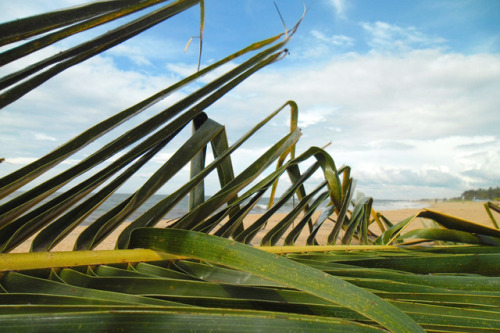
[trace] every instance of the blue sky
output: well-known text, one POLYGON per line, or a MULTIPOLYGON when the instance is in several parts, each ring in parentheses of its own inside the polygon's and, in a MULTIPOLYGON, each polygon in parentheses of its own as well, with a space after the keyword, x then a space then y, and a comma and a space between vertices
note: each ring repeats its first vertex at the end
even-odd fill
MULTIPOLYGON (((311 146, 331 145, 326 148, 338 165, 346 164, 352 167, 352 176, 358 180, 358 190, 377 199, 409 199, 455 197, 467 189, 500 185, 500 35, 500 0, 444 1, 276 0, 287 27, 293 26, 301 16, 305 5, 308 10, 299 29, 288 45, 290 54, 281 61, 259 72, 211 107, 209 116, 226 125, 230 141, 234 141, 261 119, 289 99, 295 100, 300 108, 299 124, 303 132, 298 148, 299 152, 311 146)), ((199 8, 195 7, 113 49, 91 59, 49 81, 22 99, 0 111, 0 155, 7 160, 0 165, 0 177, 50 151, 95 123, 149 96, 195 70, 198 54, 195 40, 186 53, 183 49, 190 37, 198 34, 199 8)), ((283 25, 271 0, 206 0, 206 24, 202 62, 204 66, 253 42, 283 32, 283 25)), ((254 140, 244 146, 235 160, 235 169, 240 171, 287 131, 287 118, 284 113, 254 140)), ((84 2, 75 0, 39 1, 18 0, 0 2, 0 21, 6 21, 84 2)), ((84 33, 20 61, 0 68, 0 76, 24 66, 44 55, 53 54, 89 36, 84 33)), ((174 151, 166 149, 159 154, 152 166, 143 170, 120 191, 129 192, 144 181, 174 151)), ((125 130, 121 129, 106 136, 54 170, 48 176, 87 156, 94 149, 125 130)), ((141 120, 191 91, 187 89, 137 118, 141 120)), ((167 193, 179 184, 173 182, 162 190, 167 193)), ((216 189, 215 180, 209 180, 209 192, 216 189)), ((109 30, 110 25, 99 28, 99 33, 109 30)))

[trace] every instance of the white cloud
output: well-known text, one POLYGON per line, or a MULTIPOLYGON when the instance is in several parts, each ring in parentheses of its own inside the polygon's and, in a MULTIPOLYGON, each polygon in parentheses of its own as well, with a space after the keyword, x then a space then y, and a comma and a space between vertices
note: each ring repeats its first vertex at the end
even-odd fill
POLYGON ((357 135, 370 132, 373 140, 379 139, 408 138, 429 138, 442 136, 443 134, 478 133, 483 126, 489 129, 489 133, 494 133, 491 123, 499 120, 500 116, 496 110, 500 102, 500 97, 496 92, 500 87, 500 57, 493 55, 476 55, 467 57, 460 55, 446 54, 431 50, 429 51, 415 51, 401 56, 365 55, 354 55, 339 59, 334 59, 315 68, 280 75, 272 74, 264 74, 244 84, 245 88, 257 92, 261 97, 286 96, 297 101, 301 110, 312 108, 317 105, 327 106, 337 111, 331 122, 341 127, 351 128, 347 134, 357 135))
POLYGON ((152 161, 156 163, 160 163, 163 164, 172 157, 173 153, 167 152, 158 152, 152 159, 152 161))
POLYGON ((299 113, 299 120, 298 124, 300 128, 306 128, 313 125, 328 121, 328 117, 333 113, 333 110, 326 108, 320 108, 316 107, 312 109, 307 109, 299 113))
POLYGON ((431 48, 443 46, 445 44, 446 40, 440 37, 429 36, 423 33, 414 27, 402 27, 384 22, 378 21, 374 23, 370 23, 366 22, 361 24, 362 28, 365 30, 369 37, 368 43, 375 51, 394 52, 405 52, 412 49, 425 48, 431 48))
POLYGON ((344 0, 328 0, 335 10, 337 16, 343 18, 345 17, 346 5, 346 1, 344 0))
POLYGON ((467 181, 468 187, 487 186, 498 184, 498 180, 500 179, 500 171, 498 167, 500 163, 500 151, 498 148, 499 140, 497 140, 496 145, 491 147, 490 149, 478 149, 474 152, 470 153, 463 153, 458 156, 456 163, 462 171, 462 174, 467 181))
POLYGON ((16 157, 12 158, 6 158, 5 161, 6 163, 18 165, 25 165, 33 162, 37 159, 36 158, 22 157, 16 157))
MULTIPOLYGON (((1 139, 3 143, 12 142, 2 149, 2 156, 16 164, 25 164, 33 160, 24 158, 28 156, 41 157, 93 125, 167 87, 176 80, 169 77, 168 73, 153 75, 118 69, 112 58, 104 56, 96 56, 70 69, 51 79, 19 100, 3 109, 0 124, 1 139), (33 138, 29 142, 21 138, 33 138)), ((176 93, 165 101, 136 117, 90 145, 75 156, 76 160, 83 158, 102 146, 113 138, 141 122, 158 111, 159 107, 169 100, 178 98, 183 93, 176 93)), ((44 52, 56 52, 56 48, 49 48, 44 52)))
MULTIPOLYGON (((331 152, 333 156, 342 156, 353 168, 352 175, 359 180, 359 185, 367 193, 380 194, 384 192, 387 187, 399 187, 408 189, 399 194, 407 198, 431 198, 425 193, 435 193, 436 197, 448 197, 457 196, 466 189, 489 186, 496 183, 500 176, 497 166, 500 161, 500 151, 497 147, 500 142, 499 137, 490 142, 491 137, 476 137, 452 136, 429 140, 403 140, 402 145, 408 145, 409 149, 393 149, 382 146, 370 145, 371 149, 364 151, 341 151, 337 154, 334 148, 331 152), (481 142, 487 142, 482 145, 473 145, 481 142)), ((398 197, 384 197, 393 199, 398 197)))
MULTIPOLYGON (((303 136, 299 142, 298 152, 313 145, 321 146, 332 140, 332 145, 327 148, 338 165, 347 164, 353 168, 352 175, 359 180, 359 188, 368 195, 383 195, 383 190, 377 190, 374 181, 378 179, 378 185, 385 189, 383 169, 393 176, 401 187, 398 195, 409 198, 457 196, 467 187, 481 186, 500 178, 497 169, 500 154, 497 147, 500 143, 498 133, 500 97, 500 56, 480 54, 467 56, 429 49, 395 55, 383 54, 353 54, 335 58, 310 68, 282 73, 269 68, 250 79, 221 101, 211 114, 216 117, 225 110, 240 110, 232 113, 231 123, 227 127, 232 139, 242 132, 236 125, 250 114, 255 118, 262 118, 287 99, 294 99, 299 105, 299 126, 303 128, 303 136), (371 167, 379 172, 369 178, 364 178, 371 167), (245 96, 251 93, 258 97, 243 100, 236 96, 245 96)), ((396 184, 388 193, 397 193, 396 184)), ((261 138, 266 143, 266 135, 261 138)))
POLYGON ((370 185, 389 186, 393 185, 423 187, 446 187, 459 185, 463 185, 457 176, 445 171, 446 167, 441 168, 427 165, 417 169, 403 168, 398 168, 374 166, 370 168, 365 168, 357 170, 354 172, 359 178, 360 182, 366 185, 370 185))
POLYGON ((336 46, 342 46, 349 47, 354 45, 354 39, 344 35, 339 35, 327 36, 323 33, 317 30, 311 30, 311 35, 320 41, 336 46))
MULTIPOLYGON (((176 40, 167 37, 159 38, 146 34, 137 38, 130 39, 112 48, 106 54, 118 58, 116 59, 125 58, 133 62, 136 66, 143 67, 151 67, 151 70, 155 69, 156 70, 165 63, 172 63, 173 59, 177 60, 188 55, 184 51, 184 46, 180 40, 176 40)), ((189 56, 197 54, 198 50, 194 49, 188 51, 189 56)), ((152 29, 158 30, 165 26, 160 26, 152 29)))
MULTIPOLYGON (((500 57, 496 55, 475 55, 445 54, 438 50, 425 50, 396 55, 376 54, 362 55, 352 54, 322 63, 315 68, 291 70, 285 73, 269 68, 255 75, 210 108, 207 114, 226 126, 231 143, 288 99, 294 99, 299 105, 299 127, 303 128, 303 134, 296 154, 311 146, 321 146, 330 141, 334 142, 327 149, 332 155, 338 166, 345 164, 352 166, 352 175, 359 180, 358 186, 366 195, 410 198, 456 196, 468 187, 486 184, 500 178, 498 167, 500 160, 498 129, 500 97, 497 93, 500 89, 500 57)), ((30 144, 40 156, 96 122, 140 100, 167 85, 170 79, 161 76, 151 77, 138 73, 118 70, 110 58, 98 57, 47 83, 37 91, 4 110, 2 136, 11 136, 17 129, 36 134, 38 139, 30 144), (24 120, 16 125, 15 114, 24 120), (49 119, 62 119, 56 123, 49 119)), ((238 173, 266 151, 269 143, 275 142, 288 132, 289 111, 284 111, 278 118, 258 132, 254 138, 237 151, 232 159, 238 173)), ((31 161, 21 143, 3 152, 8 163, 25 164, 31 161)), ((191 72, 184 65, 169 66, 179 74, 191 72)), ((158 162, 164 160, 172 153, 168 150, 154 159, 158 162)), ((103 144, 96 142, 86 153, 103 144)))
POLYGON ((82 161, 78 159, 68 159, 64 160, 61 164, 66 165, 72 165, 72 166, 77 164, 82 161))
POLYGON ((34 134, 34 138, 35 140, 44 141, 57 141, 57 139, 55 137, 47 135, 48 134, 40 133, 36 133, 34 134))
POLYGON ((124 57, 128 58, 134 63, 138 66, 151 66, 152 64, 150 60, 145 55, 143 50, 139 47, 128 45, 122 44, 114 47, 110 52, 113 56, 124 57))

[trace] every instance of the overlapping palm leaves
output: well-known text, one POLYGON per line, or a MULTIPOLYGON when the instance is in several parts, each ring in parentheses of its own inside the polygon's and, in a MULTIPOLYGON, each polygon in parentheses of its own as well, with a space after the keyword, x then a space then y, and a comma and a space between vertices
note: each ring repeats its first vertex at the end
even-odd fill
MULTIPOLYGON (((301 134, 297 127, 298 107, 294 102, 287 102, 230 147, 223 126, 210 119, 205 113, 213 103, 256 71, 282 58, 288 52, 283 48, 297 27, 283 35, 279 35, 254 44, 225 58, 96 125, 47 155, 0 180, 0 192, 3 198, 17 190, 101 136, 169 95, 229 61, 253 51, 264 49, 231 70, 112 141, 73 167, 4 203, 0 208, 0 240, 2 251, 10 251, 31 236, 39 232, 32 244, 32 251, 50 250, 61 241, 93 211, 192 121, 196 129, 191 137, 145 184, 126 200, 93 223, 78 238, 74 249, 92 249, 102 241, 184 166, 191 162, 193 178, 185 185, 167 197, 131 224, 119 238, 118 247, 126 247, 128 234, 135 228, 156 225, 164 215, 190 193, 191 212, 175 223, 174 228, 212 231, 229 215, 229 221, 215 231, 218 236, 231 237, 248 244, 266 222, 270 215, 296 195, 301 199, 294 213, 273 230, 274 236, 265 237, 266 244, 277 244, 300 211, 306 211, 305 217, 287 238, 286 244, 292 244, 306 224, 313 231, 311 216, 320 204, 330 201, 334 210, 347 210, 353 188, 343 189, 339 176, 347 167, 338 172, 330 155, 318 148, 312 148, 295 158, 295 145, 301 134), (275 115, 288 107, 291 111, 291 132, 239 175, 234 176, 230 155, 235 150, 275 115), (290 175, 293 185, 270 209, 266 215, 244 231, 242 220, 271 185, 275 187, 268 192, 273 196, 278 179, 286 172, 290 175), (54 194, 77 176, 90 173, 92 169, 125 149, 129 150, 107 166, 73 187, 40 204, 44 199, 54 194), (215 168, 219 174, 221 190, 204 203, 203 180, 215 168), (303 184, 320 166, 324 173, 326 181, 310 194, 305 193, 303 184), (216 160, 205 167, 200 155, 210 141, 216 160), (251 188, 244 190, 277 160, 277 169, 251 188), (311 158, 318 160, 311 169, 302 176, 298 165, 311 158), (211 214, 225 205, 224 209, 216 215, 211 214), (286 156, 292 157, 285 163, 286 156)), ((4 78, 9 89, 0 95, 6 105, 14 101, 21 86, 36 87, 57 73, 54 68, 75 59, 80 60, 104 50, 152 25, 152 15, 160 15, 156 23, 197 4, 192 1, 178 1, 159 8, 93 40, 74 47, 47 62, 42 61, 29 70, 21 70, 4 78), (45 70, 51 63, 56 65, 45 70)), ((13 35, 6 43, 67 25, 72 32, 79 31, 109 18, 116 18, 156 3, 134 1, 134 5, 121 8, 93 4, 62 12, 64 21, 58 20, 57 13, 47 14, 44 22, 57 21, 45 29, 37 26, 40 16, 33 17, 33 24, 38 30, 13 35)), ((5 24, 5 31, 15 31, 14 22, 5 24)), ((324 216, 315 226, 315 231, 328 216, 324 216)), ((58 29, 55 33, 61 38, 67 36, 58 29)), ((312 236, 308 242, 315 245, 316 240, 312 236)), ((18 25, 24 25, 27 20, 19 20, 18 25)))
MULTIPOLYGON (((34 327, 66 331, 75 327, 88 330, 129 328, 139 330, 167 328, 177 330, 307 330, 380 331, 381 327, 394 331, 493 331, 499 329, 496 279, 498 251, 492 247, 397 248, 388 244, 401 244, 416 237, 419 241, 433 240, 498 245, 498 231, 431 211, 423 211, 419 215, 395 224, 372 212, 372 198, 362 197, 353 201, 355 186, 348 167, 337 168, 331 156, 321 148, 311 147, 296 156, 295 145, 302 134, 297 126, 298 107, 292 100, 278 108, 231 145, 224 127, 210 118, 210 106, 257 71, 283 58, 288 53, 284 46, 295 31, 296 26, 290 31, 253 44, 197 72, 173 85, 97 124, 44 157, 0 179, 0 197, 15 196, 0 206, 0 249, 7 253, 35 234, 30 253, 1 255, 1 294, 0 322, 5 329, 28 331, 34 327), (239 57, 245 57, 240 64, 107 144, 74 166, 20 194, 16 192, 92 142, 176 91, 191 84, 204 75, 239 57), (125 200, 93 222, 78 236, 73 253, 48 253, 130 178, 190 124, 194 127, 192 136, 141 186, 125 200), (235 176, 230 155, 251 137, 259 134, 270 120, 284 110, 292 112, 290 133, 275 143, 260 157, 235 176), (191 179, 126 226, 118 238, 115 251, 91 251, 121 225, 143 204, 187 164, 191 164, 191 179), (271 216, 295 196, 299 199, 294 209, 264 234, 260 250, 248 246, 262 230, 271 216), (188 194, 190 198, 190 211, 164 229, 152 228, 188 194), (250 225, 243 224, 244 219, 264 195, 272 197, 268 211, 250 225), (401 232, 417 217, 431 218, 445 228, 401 232), (330 227, 326 245, 341 243, 382 244, 366 247, 318 247, 317 233, 330 227), (218 173, 221 189, 206 201, 203 180, 213 172, 218 173), (292 185, 275 201, 276 184, 286 173, 292 185), (325 180, 307 193, 305 185, 319 169, 325 180), (210 143, 215 159, 206 166, 204 151, 210 143), (307 234, 307 247, 293 247, 301 233, 307 234), (64 186, 81 175, 84 180, 68 189, 64 186), (368 227, 375 222, 383 233, 377 236, 368 227), (481 260, 481 268, 474 267, 473 261, 481 260), (115 156, 105 168, 99 165, 115 156)), ((61 72, 197 4, 203 9, 203 1, 181 0, 166 4, 160 0, 127 1, 105 1, 7 23, 0 26, 3 45, 42 34, 37 38, 0 54, 0 64, 6 64, 70 35, 132 13, 149 12, 101 36, 1 78, 0 106, 5 107, 61 72)))

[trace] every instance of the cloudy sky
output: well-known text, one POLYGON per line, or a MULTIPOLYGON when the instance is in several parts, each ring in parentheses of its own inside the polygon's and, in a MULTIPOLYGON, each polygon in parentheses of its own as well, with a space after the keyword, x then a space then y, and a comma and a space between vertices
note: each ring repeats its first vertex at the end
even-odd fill
MULTIPOLYGON (((301 16, 305 5, 308 10, 299 29, 288 46, 290 54, 281 61, 260 71, 209 109, 209 116, 225 125, 231 142, 287 100, 295 100, 299 106, 299 122, 303 135, 298 146, 298 153, 311 146, 326 146, 338 166, 345 164, 352 168, 351 174, 358 182, 358 190, 377 199, 410 199, 456 197, 467 189, 500 185, 500 24, 498 20, 500 0, 432 0, 411 1, 389 0, 275 0, 287 27, 292 27, 301 16)), ((190 37, 198 35, 199 8, 195 7, 115 48, 91 59, 50 80, 18 101, 0 110, 0 156, 6 159, 0 166, 1 177, 45 154, 95 123, 147 97, 196 70, 197 52, 195 41, 185 53, 184 48, 190 37)), ((272 0, 206 0, 206 24, 202 62, 204 66, 253 42, 282 32, 284 28, 272 0)), ((287 132, 286 111, 243 148, 234 162, 238 172, 287 132)), ((0 2, 0 18, 2 22, 84 2, 80 0, 55 0, 50 2, 18 0, 0 2)), ((38 54, 0 68, 2 76, 33 62, 41 56, 53 54, 88 37, 84 34, 47 48, 38 54)), ((75 155, 49 175, 80 160, 125 129, 119 129, 75 155)), ((121 192, 128 192, 142 183, 155 167, 149 167, 124 186, 121 192)), ((188 88, 138 117, 137 123, 188 92, 188 88)), ((154 159, 157 169, 174 150, 167 149, 154 159)), ((168 192, 177 185, 172 183, 162 191, 168 192)), ((111 27, 102 27, 94 35, 106 31, 111 27)))

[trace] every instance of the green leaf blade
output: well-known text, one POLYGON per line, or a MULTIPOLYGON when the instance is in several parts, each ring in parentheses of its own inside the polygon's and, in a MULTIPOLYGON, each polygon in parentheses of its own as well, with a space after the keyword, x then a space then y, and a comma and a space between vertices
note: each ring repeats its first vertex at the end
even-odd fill
POLYGON ((129 247, 142 247, 179 255, 186 255, 199 259, 224 265, 251 273, 286 285, 320 297, 344 306, 358 312, 393 331, 404 332, 423 332, 422 328, 410 318, 395 307, 371 293, 356 287, 346 282, 320 271, 307 266, 292 262, 285 258, 258 250, 245 245, 225 239, 191 231, 171 229, 155 230, 144 228, 133 231, 129 247))

